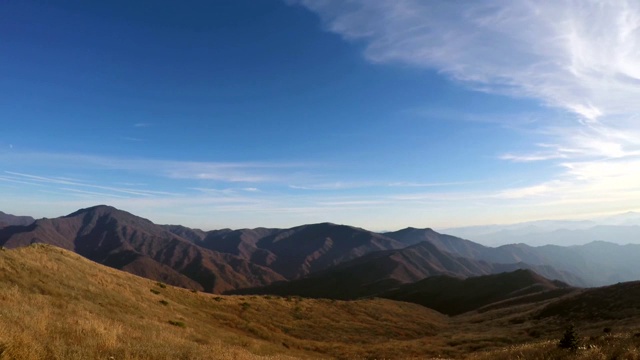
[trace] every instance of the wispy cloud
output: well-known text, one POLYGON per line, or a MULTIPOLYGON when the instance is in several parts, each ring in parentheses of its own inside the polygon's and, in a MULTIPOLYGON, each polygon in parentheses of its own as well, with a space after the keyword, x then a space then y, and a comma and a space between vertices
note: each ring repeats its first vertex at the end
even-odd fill
POLYGON ((376 186, 376 183, 370 182, 351 182, 337 181, 335 182, 313 183, 301 185, 302 184, 294 185, 289 185, 289 188, 297 190, 314 190, 318 191, 333 190, 343 190, 361 188, 376 186))
POLYGON ((38 164, 51 168, 68 168, 128 171, 173 179, 214 180, 226 182, 249 183, 275 182, 295 179, 301 169, 306 169, 316 166, 312 164, 287 162, 217 162, 162 160, 156 159, 121 157, 101 156, 67 153, 0 153, 0 162, 7 164, 38 164))
POLYGON ((640 108, 640 72, 637 65, 640 60, 638 28, 640 21, 640 4, 636 1, 586 1, 578 2, 565 0, 517 1, 501 0, 488 3, 472 1, 422 1, 408 0, 386 1, 351 0, 301 0, 297 2, 320 14, 328 30, 335 32, 350 40, 363 40, 366 44, 365 56, 370 60, 379 63, 400 62, 439 70, 482 90, 535 98, 553 106, 560 107, 593 121, 603 115, 637 112, 640 108))
MULTIPOLYGON (((178 194, 168 192, 147 190, 133 189, 99 185, 87 183, 56 177, 50 177, 28 174, 9 171, 5 171, 4 173, 10 175, 3 178, 8 181, 21 182, 26 184, 35 185, 51 184, 56 185, 75 186, 83 188, 88 188, 105 190, 117 193, 138 196, 150 197, 160 195, 176 195, 178 194)), ((71 190, 67 187, 62 187, 59 189, 67 190, 71 190)), ((88 193, 85 189, 84 193, 88 193)))
POLYGON ((62 190, 83 195, 87 195, 103 197, 112 198, 116 198, 125 199, 129 197, 112 194, 100 192, 89 191, 70 188, 65 188, 63 187, 59 189, 62 190))
POLYGON ((529 130, 544 122, 548 118, 548 114, 544 114, 532 112, 502 113, 473 113, 459 109, 436 108, 426 107, 417 107, 402 110, 399 114, 423 118, 432 120, 452 122, 463 122, 489 124, 495 124, 505 128, 520 130, 529 130))
POLYGON ((135 142, 141 142, 145 141, 144 139, 135 137, 121 137, 122 140, 130 141, 135 142))
POLYGON ((627 113, 630 105, 637 110, 639 106, 634 96, 640 94, 638 83, 640 72, 636 65, 640 59, 638 29, 640 5, 637 1, 588 1, 578 2, 566 0, 514 1, 505 0, 483 3, 472 1, 429 1, 401 0, 389 2, 327 0, 323 1, 303 0, 300 2, 320 14, 330 30, 341 34, 348 39, 361 39, 367 42, 366 57, 375 62, 403 62, 418 66, 435 68, 463 81, 473 83, 485 90, 536 98, 579 114, 588 119, 595 119, 604 114, 627 113), (619 92, 627 95, 621 98, 619 92))
POLYGON ((499 156, 502 160, 525 163, 547 161, 559 170, 549 179, 521 188, 499 190, 493 194, 487 194, 487 198, 519 200, 536 199, 542 204, 578 202, 596 199, 619 199, 622 207, 640 191, 640 173, 636 171, 640 149, 640 39, 640 2, 633 0, 607 1, 536 0, 479 2, 470 0, 454 1, 437 0, 433 1, 401 0, 389 1, 349 0, 298 0, 293 2, 305 7, 319 15, 328 31, 338 34, 347 40, 364 44, 364 55, 369 61, 379 64, 404 64, 438 71, 463 85, 481 91, 537 100, 541 105, 561 110, 560 115, 548 119, 536 118, 532 124, 538 138, 545 138, 542 143, 528 145, 526 151, 513 151, 499 156))
POLYGON ((603 115, 636 112, 640 109, 640 103, 636 100, 640 94, 640 71, 637 66, 640 59, 638 28, 640 20, 640 4, 635 1, 588 1, 578 2, 566 0, 522 1, 494 1, 490 3, 471 1, 434 1, 424 2, 412 0, 384 1, 352 0, 300 0, 299 3, 318 13, 323 19, 328 29, 350 40, 363 40, 367 44, 365 54, 369 60, 380 63, 401 62, 417 66, 437 69, 483 90, 536 98, 550 105, 563 108, 593 121, 603 115))
POLYGON ((458 182, 435 182, 431 183, 409 182, 395 182, 387 184, 390 187, 410 187, 408 188, 417 187, 440 187, 453 186, 473 184, 474 183, 479 183, 475 181, 472 182, 470 181, 462 181, 458 182))
POLYGON ((43 184, 31 181, 26 181, 23 179, 18 178, 14 177, 0 176, 0 181, 15 183, 27 185, 36 186, 43 186, 43 184))
POLYGON ((516 162, 532 162, 549 160, 566 158, 567 156, 564 154, 556 152, 538 152, 536 153, 529 153, 520 155, 516 154, 504 154, 500 156, 500 159, 505 160, 516 162))

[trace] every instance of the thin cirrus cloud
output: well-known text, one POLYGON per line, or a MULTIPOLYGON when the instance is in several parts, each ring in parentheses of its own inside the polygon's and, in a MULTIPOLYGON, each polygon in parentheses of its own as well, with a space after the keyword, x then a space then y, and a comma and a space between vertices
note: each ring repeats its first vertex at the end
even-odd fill
POLYGON ((134 142, 141 142, 145 141, 144 139, 135 137, 121 137, 122 141, 123 140, 134 142))
POLYGON ((314 183, 304 184, 291 184, 287 187, 291 188, 289 189, 300 190, 329 191, 346 190, 371 187, 378 185, 373 182, 351 182, 337 181, 335 182, 314 183))
POLYGON ((339 34, 349 40, 362 40, 366 43, 365 56, 375 63, 399 62, 438 70, 483 90, 538 99, 549 105, 562 108, 580 115, 588 120, 595 120, 602 115, 630 113, 631 109, 640 110, 640 104, 636 100, 640 92, 640 69, 636 66, 640 60, 640 40, 638 29, 640 18, 640 3, 633 1, 586 1, 578 2, 566 0, 516 1, 502 0, 490 2, 436 0, 427 2, 412 0, 382 1, 356 0, 301 0, 297 2, 319 14, 328 30, 339 34))
POLYGON ((17 165, 26 163, 39 165, 43 167, 59 169, 66 168, 103 170, 115 170, 142 174, 157 177, 180 180, 206 180, 236 183, 251 183, 274 182, 294 177, 296 172, 313 166, 313 164, 277 162, 213 162, 185 161, 139 158, 129 158, 66 153, 28 153, 0 153, 0 161, 8 165, 17 165))
POLYGON ((364 58, 375 64, 407 64, 415 67, 435 70, 467 87, 480 91, 536 100, 542 105, 560 110, 560 116, 547 119, 536 119, 534 132, 545 142, 529 144, 533 151, 511 152, 498 156, 504 160, 523 163, 546 161, 558 169, 555 176, 543 182, 518 189, 505 189, 486 196, 501 199, 545 198, 554 201, 580 202, 586 197, 610 196, 617 199, 624 192, 634 201, 640 200, 640 173, 630 170, 640 162, 640 65, 640 2, 633 0, 604 1, 536 0, 479 2, 470 0, 454 1, 440 0, 430 1, 408 0, 384 1, 356 0, 293 0, 288 2, 302 6, 319 15, 326 30, 341 35, 345 40, 364 44, 364 58))
MULTIPOLYGON (((116 193, 129 195, 149 197, 161 195, 176 195, 178 194, 167 192, 135 189, 98 185, 65 178, 53 177, 49 177, 15 172, 9 171, 5 171, 6 176, 2 177, 2 180, 12 181, 32 185, 45 185, 74 186, 82 188, 87 188, 104 190, 116 193)), ((71 189, 67 187, 62 187, 59 189, 78 192, 83 192, 90 195, 92 192, 83 191, 76 189, 71 189)), ((100 195, 104 195, 102 192, 100 195)))

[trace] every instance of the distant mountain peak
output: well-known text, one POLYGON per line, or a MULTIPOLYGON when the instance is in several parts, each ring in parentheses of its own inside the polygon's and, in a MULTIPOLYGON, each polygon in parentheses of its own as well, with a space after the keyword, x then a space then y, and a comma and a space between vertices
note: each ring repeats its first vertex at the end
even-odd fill
POLYGON ((121 212, 119 211, 125 212, 112 206, 106 205, 95 205, 97 206, 92 206, 87 208, 83 208, 65 216, 66 217, 72 217, 83 214, 90 213, 99 212, 103 213, 108 212, 121 212))
POLYGON ((409 226, 403 229, 397 231, 399 232, 406 231, 419 231, 430 232, 434 232, 434 230, 433 229, 429 227, 425 228, 418 228, 409 226))
POLYGON ((17 225, 20 226, 26 226, 31 224, 36 220, 32 217, 28 216, 17 216, 5 213, 0 210, 0 227, 5 226, 17 225))
POLYGON ((110 217, 120 221, 139 223, 152 224, 154 223, 150 220, 139 216, 117 208, 107 205, 98 205, 81 209, 63 217, 64 218, 84 217, 85 219, 101 217, 110 217))

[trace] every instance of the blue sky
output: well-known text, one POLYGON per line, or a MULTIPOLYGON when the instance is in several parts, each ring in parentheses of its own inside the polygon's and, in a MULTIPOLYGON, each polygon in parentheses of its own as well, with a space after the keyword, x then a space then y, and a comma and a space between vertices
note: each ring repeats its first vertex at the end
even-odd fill
POLYGON ((110 204, 160 223, 177 223, 206 229, 266 226, 279 227, 325 221, 350 224, 378 230, 406 227, 448 227, 556 218, 573 218, 640 209, 640 5, 634 1, 498 1, 483 4, 473 1, 298 0, 134 1, 87 2, 8 0, 0 6, 0 211, 51 218, 94 204, 110 204))

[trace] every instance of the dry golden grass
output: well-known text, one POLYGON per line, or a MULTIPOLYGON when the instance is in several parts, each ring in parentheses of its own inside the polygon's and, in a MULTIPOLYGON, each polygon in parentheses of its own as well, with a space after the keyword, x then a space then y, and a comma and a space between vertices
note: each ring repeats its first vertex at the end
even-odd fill
POLYGON ((525 344, 488 352, 479 353, 468 358, 472 360, 513 360, 517 359, 538 360, 611 360, 619 359, 630 360, 640 360, 640 337, 630 333, 585 338, 581 339, 581 345, 579 349, 575 351, 560 349, 557 341, 544 341, 525 344))
POLYGON ((558 349, 556 345, 565 324, 553 318, 537 320, 535 315, 546 302, 501 308, 481 313, 470 313, 450 318, 418 305, 379 299, 356 301, 339 301, 263 296, 217 296, 169 286, 96 264, 73 253, 47 245, 38 245, 25 248, 0 251, 0 359, 114 359, 280 359, 303 358, 390 359, 468 358, 474 360, 497 359, 640 359, 640 337, 631 336, 637 332, 621 333, 626 329, 636 329, 638 316, 618 320, 615 324, 601 322, 577 324, 585 341, 586 348, 573 353, 558 349), (602 328, 611 325, 622 335, 603 335, 602 328))
MULTIPOLYGON (((214 334, 213 322, 206 318, 198 319, 188 313, 183 305, 175 303, 164 306, 159 301, 166 298, 165 294, 153 294, 150 289, 156 287, 153 282, 98 265, 70 252, 48 246, 34 246, 27 248, 0 252, 0 359, 235 359, 248 359, 259 358, 258 354, 273 358, 282 358, 275 349, 266 343, 248 338, 240 339, 231 330, 219 329, 214 334), (183 321, 192 325, 184 328, 171 325, 168 321, 183 321)), ((187 291, 167 288, 162 290, 167 295, 198 296, 187 291)))
POLYGON ((289 298, 244 296, 217 296, 168 286, 99 265, 68 251, 45 245, 39 245, 12 250, 0 251, 0 359, 237 359, 303 357, 377 358, 422 353, 424 342, 446 326, 446 317, 417 305, 376 299, 351 302, 289 298))

